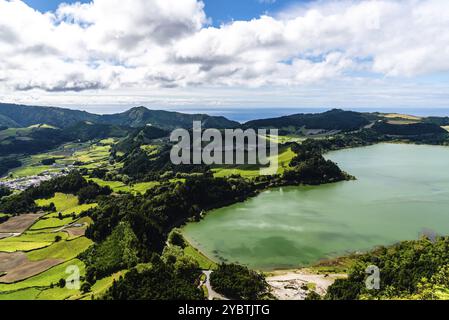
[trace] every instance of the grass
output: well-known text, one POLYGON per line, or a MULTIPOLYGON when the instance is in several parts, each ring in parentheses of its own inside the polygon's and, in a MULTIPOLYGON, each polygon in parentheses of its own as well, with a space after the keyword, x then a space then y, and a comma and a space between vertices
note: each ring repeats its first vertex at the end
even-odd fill
POLYGON ((271 141, 275 142, 279 144, 283 144, 291 142, 301 142, 307 139, 306 137, 292 134, 293 135, 277 136, 269 136, 266 138, 270 141, 271 141))
POLYGON ((27 288, 25 289, 16 291, 9 293, 3 293, 3 295, 0 291, 0 300, 12 301, 13 300, 36 300, 39 295, 42 291, 36 288, 27 288))
POLYGON ((148 190, 160 184, 156 181, 137 183, 133 185, 127 185, 120 181, 106 181, 101 179, 95 178, 89 178, 87 179, 96 183, 101 186, 109 186, 113 191, 117 193, 120 192, 124 192, 128 193, 139 194, 137 193, 143 194, 148 190))
MULTIPOLYGON (((260 175, 260 171, 258 168, 254 170, 254 166, 246 165, 242 165, 237 167, 224 167, 216 168, 212 169, 215 177, 227 177, 233 175, 239 175, 245 178, 252 178, 256 177, 260 175), (246 169, 249 167, 250 169, 246 169)), ((288 166, 290 162, 296 154, 289 148, 280 148, 280 152, 278 156, 278 169, 277 173, 282 174, 288 166)))
POLYGON ((259 169, 255 170, 248 170, 232 168, 227 169, 225 168, 216 168, 211 170, 214 172, 214 177, 220 178, 227 177, 233 175, 239 175, 245 178, 253 178, 259 176, 260 172, 259 169))
POLYGON ((191 245, 186 241, 187 246, 184 249, 184 253, 185 255, 190 257, 197 261, 201 269, 206 270, 216 269, 217 268, 217 264, 213 261, 207 257, 191 245))
POLYGON ((145 194, 146 191, 159 185, 159 182, 153 181, 151 182, 147 182, 137 183, 131 186, 130 189, 132 192, 137 193, 145 194))
POLYGON ((42 290, 34 299, 35 300, 65 300, 75 295, 81 294, 79 290, 70 289, 66 288, 67 287, 62 288, 55 286, 55 287, 47 289, 42 290))
POLYGON ((0 301, 2 298, 1 292, 16 291, 28 288, 45 287, 49 287, 52 283, 55 284, 62 278, 66 279, 70 275, 66 273, 67 267, 74 265, 80 269, 80 274, 81 276, 85 274, 85 266, 83 262, 77 259, 73 259, 54 267, 49 269, 42 273, 25 280, 16 283, 10 284, 0 284, 0 301))
POLYGON ((107 145, 93 145, 86 150, 84 150, 75 152, 73 156, 74 159, 81 162, 86 163, 98 162, 102 160, 106 160, 109 158, 111 146, 107 145))
POLYGON ((76 223, 83 224, 91 225, 93 222, 93 220, 89 217, 83 217, 76 221, 76 223))
MULTIPOLYGON (((15 177, 24 177, 39 174, 45 171, 59 171, 61 170, 52 166, 45 166, 40 163, 44 159, 56 159, 56 163, 61 165, 65 165, 72 164, 77 159, 73 159, 72 156, 74 152, 87 149, 90 145, 89 143, 69 143, 61 146, 51 151, 34 155, 26 156, 20 159, 23 164, 21 167, 11 170, 12 175, 15 177)), ((5 131, 0 131, 0 140, 2 139, 1 137, 5 135, 5 131)))
POLYGON ((392 114, 387 114, 383 116, 386 118, 393 119, 397 118, 398 119, 402 119, 409 120, 418 121, 422 120, 422 118, 410 115, 400 114, 394 113, 390 113, 392 114))
POLYGON ((106 138, 108 139, 104 139, 98 142, 101 144, 106 145, 111 145, 115 144, 116 140, 115 138, 106 138))
POLYGON ((291 149, 292 148, 288 148, 288 149, 281 153, 278 157, 278 167, 279 165, 278 173, 281 174, 283 173, 290 163, 291 161, 296 155, 291 149))
POLYGON ((91 300, 92 296, 97 298, 102 296, 112 285, 115 279, 116 282, 121 276, 122 276, 127 272, 125 271, 120 271, 108 277, 98 280, 92 287, 90 292, 86 294, 79 296, 74 296, 73 299, 87 300, 91 300))
POLYGON ((54 197, 49 199, 43 199, 37 200, 35 201, 38 206, 47 206, 51 204, 53 202, 55 206, 57 211, 63 212, 64 211, 78 206, 79 202, 78 197, 70 194, 56 193, 54 197))
POLYGON ((15 241, 17 242, 11 241, 0 241, 0 252, 9 252, 28 251, 39 249, 46 247, 52 244, 52 242, 27 242, 15 241))
POLYGON ((0 131, 0 140, 3 140, 12 137, 28 136, 32 131, 33 128, 36 128, 36 126, 30 126, 32 127, 22 128, 9 128, 5 130, 0 131))
POLYGON ((205 297, 209 297, 209 293, 206 285, 202 285, 201 288, 205 297))
MULTIPOLYGON (((77 216, 81 214, 81 213, 93 208, 97 207, 99 205, 96 203, 92 203, 94 204, 86 204, 78 205, 74 207, 72 207, 61 212, 63 216, 65 215, 69 215, 74 214, 77 216)), ((56 212, 48 215, 45 217, 58 217, 60 213, 56 212)))
POLYGON ((156 145, 143 145, 139 148, 141 148, 141 150, 145 152, 150 159, 151 159, 158 155, 159 153, 159 147, 156 145))
POLYGON ((319 274, 341 274, 348 273, 349 271, 357 260, 357 256, 352 254, 351 255, 336 258, 322 261, 315 265, 308 268, 311 272, 319 274))
POLYGON ((73 218, 69 217, 61 219, 57 218, 46 218, 46 217, 38 220, 35 224, 31 226, 30 230, 39 230, 55 228, 62 227, 73 222, 73 218))
POLYGON ((85 237, 80 237, 73 240, 67 241, 62 241, 54 243, 48 247, 38 250, 30 252, 27 255, 30 260, 34 261, 38 261, 46 259, 58 259, 69 260, 77 257, 80 253, 84 252, 87 248, 93 244, 93 242, 85 237))
POLYGON ((26 233, 20 236, 16 237, 12 237, 0 240, 0 252, 6 252, 29 251, 39 249, 50 246, 54 241, 56 236, 60 236, 62 240, 66 240, 68 237, 67 233, 63 232, 53 233, 26 233))
POLYGON ((52 166, 40 165, 30 165, 28 166, 23 166, 11 171, 11 172, 13 176, 18 178, 30 176, 33 176, 41 174, 44 172, 49 171, 53 172, 54 171, 60 171, 52 166))

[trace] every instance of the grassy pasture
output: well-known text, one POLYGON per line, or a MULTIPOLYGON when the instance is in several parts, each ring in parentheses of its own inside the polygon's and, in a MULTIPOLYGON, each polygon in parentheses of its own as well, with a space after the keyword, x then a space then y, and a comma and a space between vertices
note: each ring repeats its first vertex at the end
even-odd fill
POLYGON ((80 294, 80 290, 74 290, 66 288, 67 287, 61 288, 55 285, 55 287, 42 290, 39 293, 35 298, 34 300, 65 300, 69 298, 74 295, 80 294))
POLYGON ((73 222, 74 220, 70 217, 69 217, 61 219, 57 218, 42 218, 36 222, 33 226, 31 226, 30 230, 35 230, 50 229, 55 228, 62 227, 73 222))
MULTIPOLYGON (((1 240, 0 243, 0 252, 6 252, 29 251, 43 248, 48 246, 52 244, 52 242, 39 242, 35 241, 31 242, 15 241, 5 241, 1 240)), ((3 240, 7 240, 9 239, 5 239, 3 240)))
MULTIPOLYGON (((112 286, 114 280, 118 280, 121 276, 125 274, 125 271, 118 272, 108 277, 98 280, 92 287, 90 292, 86 294, 82 294, 79 290, 72 290, 65 288, 61 288, 55 285, 52 289, 49 285, 56 284, 60 278, 65 278, 69 275, 65 273, 65 268, 69 265, 73 264, 80 267, 81 277, 84 273, 84 266, 82 262, 76 259, 62 265, 53 268, 39 275, 19 283, 20 286, 8 285, 8 290, 16 290, 5 293, 0 292, 0 300, 90 300, 94 297, 97 298, 104 294, 108 288, 112 286), (33 287, 26 287, 26 282, 29 281, 33 284, 33 287), (23 287, 20 289, 16 289, 13 287, 23 287), (34 286, 37 282, 38 286, 34 286)), ((5 288, 0 288, 1 291, 5 288)))
POLYGON ((106 277, 97 281, 92 287, 90 292, 86 294, 82 294, 78 296, 73 296, 69 299, 82 300, 91 300, 94 296, 94 298, 98 298, 102 296, 112 285, 115 279, 116 282, 121 276, 122 276, 127 272, 125 271, 120 271, 108 277, 106 277))
POLYGON ((400 119, 416 121, 420 121, 423 119, 421 118, 416 116, 403 114, 393 113, 389 114, 385 114, 384 117, 390 119, 400 119))
POLYGON ((36 288, 27 288, 21 290, 15 291, 8 293, 1 293, 0 291, 0 300, 10 301, 17 300, 36 300, 41 292, 42 291, 36 288))
POLYGON ((39 175, 40 174, 47 171, 52 172, 59 171, 59 169, 55 169, 53 166, 41 165, 35 164, 37 165, 26 165, 13 170, 11 172, 13 176, 19 178, 23 177, 39 175))
POLYGON ((40 233, 29 233, 27 232, 17 237, 9 238, 1 240, 0 241, 1 242, 43 242, 41 241, 48 242, 53 242, 53 241, 57 235, 61 236, 63 240, 64 238, 65 233, 61 232, 57 233, 46 233, 48 232, 40 233))
POLYGON ((49 199, 40 199, 35 201, 38 206, 47 206, 53 203, 58 211, 62 212, 69 209, 79 206, 79 202, 77 197, 73 195, 60 193, 56 193, 55 196, 49 199))
POLYGON ((80 274, 83 275, 85 274, 85 266, 83 262, 77 259, 73 259, 52 268, 42 273, 25 280, 16 283, 10 284, 0 284, 0 300, 2 299, 3 293, 21 290, 29 288, 49 287, 52 283, 55 284, 62 278, 66 278, 69 276, 66 272, 67 267, 74 265, 80 269, 80 274))
MULTIPOLYGON (((65 215, 69 215, 74 214, 77 216, 79 215, 83 212, 96 207, 99 205, 96 203, 92 203, 94 204, 86 204, 78 205, 74 207, 69 208, 61 212, 63 216, 65 215)), ((56 218, 60 215, 59 214, 58 212, 54 212, 46 216, 47 217, 52 218, 56 218)))
MULTIPOLYGON (((239 175, 245 178, 252 178, 256 177, 260 175, 260 170, 254 165, 242 165, 237 167, 228 167, 224 166, 219 168, 212 169, 215 177, 225 177, 233 175, 239 175)), ((282 174, 288 166, 290 162, 296 154, 289 148, 280 148, 280 152, 278 156, 278 169, 277 173, 282 174)))
POLYGON ((46 259, 58 259, 69 260, 76 257, 94 243, 91 240, 84 237, 80 237, 73 240, 67 241, 62 241, 54 243, 48 247, 27 253, 27 257, 32 261, 38 261, 46 259))
POLYGON ((215 269, 217 268, 217 264, 213 261, 207 257, 195 248, 192 246, 186 241, 187 246, 184 249, 184 255, 189 256, 195 260, 199 263, 201 269, 206 270, 215 269))
MULTIPOLYGON (((21 167, 10 170, 14 177, 24 177, 39 174, 45 171, 57 171, 61 170, 52 166, 46 166, 41 164, 42 160, 47 159, 55 159, 57 164, 62 165, 67 165, 72 164, 75 160, 71 158, 72 154, 78 150, 82 150, 87 148, 91 145, 87 143, 68 143, 54 150, 47 152, 34 155, 26 156, 20 159, 23 164, 21 167)), ((2 132, 0 132, 0 141, 1 139, 2 132)))
POLYGON ((70 159, 74 161, 79 161, 85 163, 82 167, 90 169, 96 168, 108 164, 108 158, 109 160, 111 145, 101 145, 95 144, 85 149, 78 151, 76 151, 70 159))
POLYGON ((95 178, 88 178, 88 180, 90 180, 96 183, 101 186, 108 186, 115 192, 124 192, 136 194, 138 193, 143 194, 149 189, 153 188, 159 184, 160 183, 155 181, 149 182, 147 182, 137 183, 133 185, 127 185, 120 181, 106 181, 101 179, 95 178))

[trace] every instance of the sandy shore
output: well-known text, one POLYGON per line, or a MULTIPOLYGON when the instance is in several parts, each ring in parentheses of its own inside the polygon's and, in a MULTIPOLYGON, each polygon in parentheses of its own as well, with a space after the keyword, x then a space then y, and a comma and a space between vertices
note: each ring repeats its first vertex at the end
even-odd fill
POLYGON ((312 273, 306 269, 277 271, 271 273, 266 279, 272 290, 272 294, 278 299, 283 300, 304 300, 310 291, 314 291, 320 295, 325 295, 329 286, 333 284, 336 279, 344 278, 348 275, 344 274, 318 274, 312 273))

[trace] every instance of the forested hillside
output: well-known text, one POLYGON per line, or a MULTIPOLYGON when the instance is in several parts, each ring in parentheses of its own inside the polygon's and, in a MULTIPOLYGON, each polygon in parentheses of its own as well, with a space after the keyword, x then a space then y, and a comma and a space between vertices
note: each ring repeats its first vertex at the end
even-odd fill
POLYGON ((390 247, 381 247, 371 252, 356 257, 347 279, 337 280, 329 289, 326 298, 331 299, 351 300, 360 299, 447 299, 449 295, 449 237, 441 237, 433 240, 426 238, 415 241, 406 241, 390 247), (380 290, 372 290, 366 288, 365 281, 367 276, 366 269, 372 265, 378 267, 380 271, 380 290))
POLYGON ((275 128, 282 129, 287 131, 291 130, 296 131, 302 128, 309 129, 337 130, 344 131, 350 131, 357 130, 370 123, 361 113, 335 109, 327 112, 314 114, 299 114, 275 118, 251 121, 244 124, 245 127, 252 128, 275 128))
POLYGON ((81 122, 86 122, 106 124, 129 127, 142 127, 146 125, 151 125, 165 129, 184 128, 192 128, 192 121, 201 121, 204 128, 234 128, 239 126, 239 123, 227 119, 223 117, 215 117, 203 114, 185 114, 177 112, 171 112, 159 110, 150 110, 144 107, 133 108, 125 112, 111 115, 98 115, 82 111, 51 107, 29 106, 0 103, 0 126, 13 127, 26 127, 39 124, 46 124, 60 128, 67 128, 81 122))

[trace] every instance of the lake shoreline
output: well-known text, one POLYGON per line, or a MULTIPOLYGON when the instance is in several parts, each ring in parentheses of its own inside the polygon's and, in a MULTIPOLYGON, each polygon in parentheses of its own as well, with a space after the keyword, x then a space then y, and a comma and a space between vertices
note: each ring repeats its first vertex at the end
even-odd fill
MULTIPOLYGON (((399 238, 394 238, 394 237, 387 241, 371 241, 374 245, 364 245, 364 249, 357 249, 353 250, 353 248, 347 248, 346 252, 339 254, 334 255, 337 259, 344 256, 351 255, 351 252, 358 253, 363 252, 367 252, 380 245, 384 245, 388 246, 403 240, 413 240, 418 238, 422 233, 423 235, 423 230, 428 229, 433 230, 432 227, 429 227, 430 224, 425 221, 419 224, 420 218, 419 218, 415 224, 416 226, 421 225, 421 230, 413 235, 410 231, 409 234, 399 238)), ((256 270, 259 270, 265 273, 276 272, 287 273, 293 270, 300 270, 314 268, 315 265, 320 265, 323 258, 326 259, 326 257, 321 256, 321 258, 317 259, 315 263, 311 262, 303 265, 305 266, 298 265, 298 267, 288 267, 282 268, 284 267, 274 268, 261 268, 253 266, 250 267, 256 270)), ((365 148, 375 148, 381 146, 385 146, 388 148, 392 148, 392 146, 399 146, 399 148, 405 147, 407 149, 408 146, 415 146, 427 148, 431 148, 438 147, 433 145, 411 144, 394 143, 388 142, 384 142, 377 144, 373 145, 364 147, 356 148, 345 149, 345 153, 348 150, 360 149, 371 150, 365 148)), ((194 240, 185 234, 185 226, 181 229, 183 230, 183 234, 186 238, 190 238, 190 244, 198 250, 204 255, 213 261, 218 261, 214 255, 211 259, 211 255, 207 253, 209 251, 204 248, 199 249, 194 243, 201 240, 192 241, 194 240)), ((273 188, 269 188, 264 190, 254 198, 252 197, 248 199, 243 203, 243 207, 248 205, 248 203, 253 203, 251 202, 255 199, 266 193, 266 191, 271 191, 279 189, 279 187, 275 187, 273 188)), ((233 208, 240 208, 240 205, 236 206, 232 205, 229 207, 221 208, 216 210, 222 210, 227 208, 231 210, 233 208)), ((441 186, 439 188, 442 192, 435 194, 437 196, 448 189, 441 186)), ((446 148, 442 148, 437 152, 447 152, 448 148, 444 146, 439 146, 446 148)), ((214 210, 212 210, 205 215, 206 220, 214 210)), ((247 265, 244 261, 240 261, 236 259, 240 264, 247 265)), ((347 168, 343 166, 341 170, 348 172, 347 168)), ((411 187, 415 187, 418 183, 413 182, 411 187)), ((327 184, 321 185, 317 188, 321 188, 327 186, 327 184)), ((416 213, 412 215, 412 219, 416 219, 416 213)), ((314 190, 316 187, 311 185, 310 189, 314 190)), ((300 186, 301 189, 305 187, 309 189, 309 186, 300 186)), ((252 228, 248 228, 248 233, 251 233, 252 228)), ((445 234, 445 232, 438 231, 438 234, 445 234)), ((333 153, 339 151, 332 151, 325 154, 333 153)), ((296 225, 297 227, 298 223, 292 225, 292 229, 296 225)), ((421 149, 420 152, 425 151, 425 149, 421 149)), ((434 221, 435 226, 439 224, 434 221)), ((394 168, 393 173, 398 169, 394 168)), ((397 155, 393 151, 393 156, 397 155)), ((353 171, 349 170, 350 173, 354 173, 353 171)), ((398 208, 403 207, 400 204, 398 208)), ((386 226, 388 226, 387 219, 385 223, 387 223, 386 226)), ((430 199, 423 198, 427 201, 430 199)), ((391 150, 386 154, 391 153, 391 150)), ((437 150, 435 149, 428 149, 431 150, 437 150)), ((393 209, 390 207, 390 211, 393 209)), ((369 221, 365 222, 369 224, 369 221)), ((197 222, 193 223, 197 225, 197 222)), ((341 251, 340 249, 335 251, 341 251)), ((373 160, 372 157, 369 159, 373 160)), ((426 194, 431 194, 429 193, 423 193, 426 194)), ((445 228, 446 232, 447 234, 447 230, 445 228)), ((214 236, 216 234, 212 233, 214 236)), ((246 243, 245 241, 241 243, 246 243)), ((250 246, 252 244, 247 244, 250 246)), ((329 259, 333 260, 334 258, 329 259)), ((284 187, 284 191, 286 190, 284 187)), ((354 175, 358 176, 357 174, 354 175)), ((295 187, 292 188, 296 189, 295 187)))

